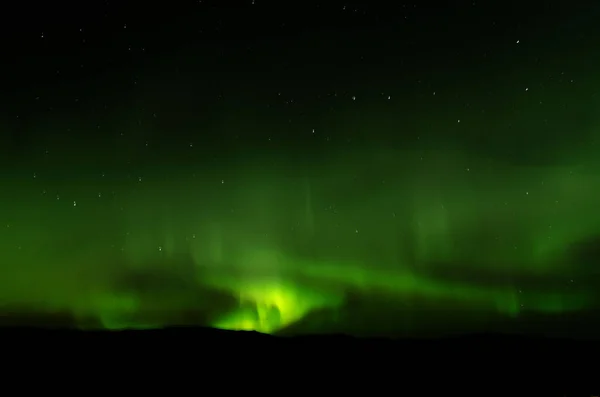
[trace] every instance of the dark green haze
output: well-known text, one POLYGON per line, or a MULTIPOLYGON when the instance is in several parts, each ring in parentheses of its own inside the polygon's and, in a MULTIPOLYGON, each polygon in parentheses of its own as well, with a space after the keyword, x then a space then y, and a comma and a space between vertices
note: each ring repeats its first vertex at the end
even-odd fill
POLYGON ((600 190, 599 169, 588 155, 573 155, 572 166, 514 166, 458 150, 400 150, 367 148, 337 154, 318 166, 304 167, 263 159, 245 165, 198 167, 179 174, 178 169, 139 172, 124 181, 109 172, 99 176, 81 171, 77 180, 61 181, 44 171, 7 181, 14 188, 2 194, 2 258, 0 299, 3 305, 73 313, 82 323, 96 317, 105 327, 156 326, 184 320, 176 313, 211 312, 205 323, 221 327, 272 332, 299 321, 315 310, 328 309, 333 317, 350 299, 380 295, 397 305, 418 305, 420 301, 444 310, 474 309, 518 317, 523 312, 559 313, 589 309, 598 303, 596 259, 581 254, 577 247, 600 234, 600 213, 597 209, 600 190))
MULTIPOLYGON (((487 25, 496 42, 477 41, 470 32, 455 33, 452 40, 433 35, 416 44, 401 37, 415 37, 427 27, 407 27, 413 34, 336 29, 267 38, 195 41, 175 50, 139 31, 125 38, 120 18, 113 45, 123 51, 91 49, 72 73, 67 51, 51 57, 38 47, 27 62, 41 81, 25 85, 26 76, 13 71, 23 89, 14 89, 16 100, 1 116, 0 123, 0 303, 6 322, 56 319, 81 328, 140 328, 190 324, 275 333, 347 332, 356 334, 422 335, 491 330, 529 329, 527 324, 538 323, 536 331, 600 309, 600 112, 598 46, 590 32, 581 40, 574 21, 559 24, 565 33, 549 46, 547 33, 487 25), (75 78, 55 81, 58 69, 75 78)), ((169 37, 183 37, 172 27, 157 30, 169 37)), ((45 30, 45 39, 52 46, 52 29, 45 30)), ((128 23, 127 34, 137 25, 128 23)))

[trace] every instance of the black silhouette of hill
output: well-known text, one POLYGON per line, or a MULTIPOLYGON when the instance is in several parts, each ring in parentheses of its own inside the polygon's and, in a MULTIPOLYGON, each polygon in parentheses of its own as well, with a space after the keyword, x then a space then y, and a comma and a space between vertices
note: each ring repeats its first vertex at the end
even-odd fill
MULTIPOLYGON (((171 376, 180 378, 191 371, 197 375, 212 371, 225 382, 244 376, 270 376, 274 379, 292 378, 307 385, 328 385, 350 390, 377 377, 378 387, 396 387, 396 391, 419 387, 429 390, 443 386, 444 390, 488 390, 487 396, 507 387, 519 387, 520 395, 542 395, 542 390, 560 391, 561 395, 575 395, 567 392, 583 392, 590 397, 599 388, 597 367, 600 350, 598 343, 594 341, 499 334, 479 334, 440 338, 358 338, 340 334, 289 337, 273 336, 253 332, 225 331, 208 328, 184 327, 144 330, 100 331, 82 331, 64 328, 5 327, 0 330, 4 360, 14 356, 27 357, 28 362, 43 363, 45 370, 71 371, 75 368, 96 368, 99 364, 114 372, 135 371, 146 374, 158 373, 164 382, 171 376), (524 390, 537 390, 528 394, 524 390)), ((184 378, 184 382, 194 383, 194 378, 184 378)))

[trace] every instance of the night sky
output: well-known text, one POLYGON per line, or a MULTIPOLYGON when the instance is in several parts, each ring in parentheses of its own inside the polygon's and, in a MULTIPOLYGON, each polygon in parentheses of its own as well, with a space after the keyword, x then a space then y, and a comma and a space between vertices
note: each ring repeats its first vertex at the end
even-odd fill
POLYGON ((481 331, 549 332, 582 321, 593 324, 591 313, 600 308, 600 24, 600 8, 593 2, 569 2, 453 1, 444 6, 431 2, 303 2, 252 0, 236 2, 197 0, 147 4, 112 1, 12 5, 3 15, 0 108, 0 306, 3 322, 61 323, 84 328, 140 328, 192 324, 275 333, 345 332, 358 335, 432 335, 481 331))

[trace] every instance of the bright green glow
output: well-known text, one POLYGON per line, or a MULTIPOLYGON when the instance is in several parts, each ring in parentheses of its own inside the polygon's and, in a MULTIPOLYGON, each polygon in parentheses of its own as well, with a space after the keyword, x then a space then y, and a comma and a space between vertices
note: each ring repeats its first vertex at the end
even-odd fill
POLYGON ((314 310, 325 308, 336 308, 342 301, 334 295, 328 296, 290 285, 286 285, 276 282, 265 283, 257 282, 230 284, 231 291, 239 292, 240 298, 240 309, 227 314, 213 325, 218 328, 238 330, 252 330, 267 333, 271 333, 292 324, 314 310))

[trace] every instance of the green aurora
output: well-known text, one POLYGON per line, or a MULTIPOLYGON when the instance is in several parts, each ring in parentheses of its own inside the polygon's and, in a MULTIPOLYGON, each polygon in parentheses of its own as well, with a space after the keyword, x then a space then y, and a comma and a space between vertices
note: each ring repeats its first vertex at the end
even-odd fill
POLYGON ((2 253, 0 300, 6 310, 27 310, 38 313, 70 313, 79 327, 140 328, 191 323, 229 329, 275 333, 298 326, 297 333, 338 329, 354 331, 344 323, 354 308, 363 305, 370 312, 382 310, 367 328, 375 334, 386 327, 386 306, 403 328, 418 329, 421 321, 408 313, 396 314, 397 307, 428 308, 459 318, 491 315, 511 319, 527 313, 558 314, 594 309, 600 303, 597 266, 587 247, 600 236, 600 177, 600 167, 592 154, 581 153, 559 166, 518 166, 459 150, 396 150, 379 148, 343 152, 313 166, 291 165, 278 157, 265 156, 239 164, 171 171, 146 169, 127 175, 82 168, 79 180, 66 182, 50 171, 13 177, 11 191, 2 191, 0 246, 2 253))

